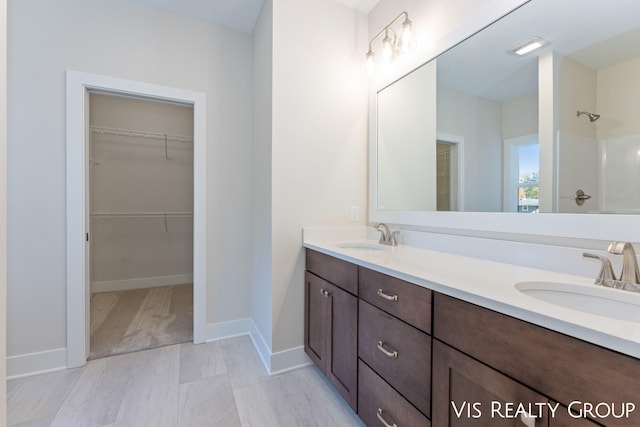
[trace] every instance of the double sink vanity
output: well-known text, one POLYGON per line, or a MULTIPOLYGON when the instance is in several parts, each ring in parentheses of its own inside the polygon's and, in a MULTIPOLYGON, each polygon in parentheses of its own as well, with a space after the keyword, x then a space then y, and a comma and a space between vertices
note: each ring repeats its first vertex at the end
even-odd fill
POLYGON ((544 427, 634 426, 640 423, 640 294, 593 285, 593 279, 405 245, 383 245, 369 235, 345 240, 338 232, 324 234, 305 230, 306 265, 305 282, 305 351, 367 426, 513 426, 544 427))

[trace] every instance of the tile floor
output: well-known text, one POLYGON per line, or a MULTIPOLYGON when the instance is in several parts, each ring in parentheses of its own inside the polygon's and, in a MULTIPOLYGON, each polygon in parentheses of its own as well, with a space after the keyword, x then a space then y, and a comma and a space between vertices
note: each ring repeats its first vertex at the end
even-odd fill
POLYGON ((236 426, 276 427, 299 426, 364 426, 326 381, 317 368, 308 367, 273 376, 267 375, 249 337, 245 336, 199 345, 186 343, 88 361, 86 367, 11 380, 7 384, 8 406, 8 425, 21 427, 60 426, 68 427, 115 426, 139 427, 236 426))

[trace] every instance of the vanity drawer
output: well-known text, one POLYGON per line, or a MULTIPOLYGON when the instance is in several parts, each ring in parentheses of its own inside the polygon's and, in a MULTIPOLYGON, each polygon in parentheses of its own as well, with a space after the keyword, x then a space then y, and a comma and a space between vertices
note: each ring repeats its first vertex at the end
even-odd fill
POLYGON ((419 411, 414 407, 370 368, 361 360, 359 360, 358 401, 358 414, 367 426, 383 426, 384 424, 380 417, 389 425, 420 427, 430 427, 430 421, 419 411))
MULTIPOLYGON (((436 293, 434 297, 434 338, 440 340, 564 405, 569 405, 572 401, 587 402, 615 402, 619 406, 621 402, 636 402, 640 393, 640 360, 577 339, 455 298, 436 293)), ((604 425, 626 427, 631 425, 640 426, 640 411, 636 410, 627 418, 607 418, 598 420, 604 425)))
POLYGON ((342 260, 307 248, 306 253, 306 269, 311 272, 355 295, 358 293, 358 267, 355 265, 342 260))
POLYGON ((384 274, 360 267, 359 272, 359 297, 427 333, 431 333, 432 299, 432 291, 422 287, 384 274))
POLYGON ((358 355, 363 360, 406 398, 426 415, 430 414, 431 354, 431 337, 425 333, 401 321, 379 309, 361 300, 359 300, 359 318, 358 355))

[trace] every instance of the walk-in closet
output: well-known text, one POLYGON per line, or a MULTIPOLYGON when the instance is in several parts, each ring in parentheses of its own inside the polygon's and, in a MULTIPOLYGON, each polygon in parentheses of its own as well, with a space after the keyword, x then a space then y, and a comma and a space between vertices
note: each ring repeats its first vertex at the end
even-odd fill
POLYGON ((186 105, 91 91, 88 133, 90 139, 89 160, 89 214, 90 218, 89 241, 91 301, 90 306, 90 338, 89 359, 93 359, 193 340, 193 108, 186 105))

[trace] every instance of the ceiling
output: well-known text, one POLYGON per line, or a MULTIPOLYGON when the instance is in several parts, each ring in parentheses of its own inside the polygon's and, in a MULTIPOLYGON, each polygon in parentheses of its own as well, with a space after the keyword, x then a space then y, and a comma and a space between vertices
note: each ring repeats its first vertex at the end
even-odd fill
POLYGON ((573 59, 594 70, 598 70, 640 56, 640 29, 639 25, 640 7, 638 0, 616 0, 614 8, 610 2, 590 2, 586 8, 583 0, 534 0, 438 57, 438 83, 467 93, 503 102, 537 90, 537 54, 531 54, 519 58, 506 52, 537 35, 550 42, 549 48, 562 55, 573 59))
MULTIPOLYGON (((174 13, 197 19, 201 19, 245 33, 252 32, 264 0, 130 0, 137 3, 162 9, 174 13)), ((336 2, 361 11, 367 13, 381 0, 332 0, 336 2)))

